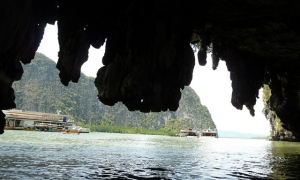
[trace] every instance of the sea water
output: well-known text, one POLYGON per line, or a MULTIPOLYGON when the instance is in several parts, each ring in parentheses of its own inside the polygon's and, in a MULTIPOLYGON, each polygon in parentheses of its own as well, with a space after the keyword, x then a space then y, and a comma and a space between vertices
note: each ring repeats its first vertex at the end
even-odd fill
POLYGON ((6 130, 4 134, 0 136, 0 179, 105 179, 224 179, 300 179, 300 143, 294 142, 273 142, 265 140, 251 139, 209 138, 205 137, 201 138, 172 137, 166 136, 105 133, 68 134, 49 132, 22 131, 6 130))

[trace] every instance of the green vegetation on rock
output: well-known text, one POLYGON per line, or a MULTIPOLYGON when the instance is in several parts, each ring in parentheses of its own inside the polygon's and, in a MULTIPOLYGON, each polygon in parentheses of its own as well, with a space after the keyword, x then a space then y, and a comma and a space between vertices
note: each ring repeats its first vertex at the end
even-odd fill
POLYGON ((293 136, 291 132, 283 128, 282 125, 281 119, 277 116, 276 112, 271 110, 267 104, 269 103, 269 100, 271 96, 271 90, 268 85, 264 85, 263 90, 263 95, 264 109, 264 113, 266 117, 269 121, 270 122, 271 130, 270 135, 272 140, 280 140, 278 139, 285 140, 289 140, 293 139, 293 136))
POLYGON ((35 111, 51 113, 58 113, 71 115, 78 125, 86 126, 91 125, 91 129, 96 131, 130 133, 159 134, 177 134, 180 129, 193 128, 197 129, 204 128, 216 128, 216 127, 206 106, 202 105, 198 96, 191 87, 185 87, 182 91, 182 97, 180 101, 180 106, 176 112, 163 112, 157 113, 153 112, 147 113, 142 113, 137 111, 131 112, 121 103, 118 103, 113 106, 104 106, 97 98, 97 90, 94 84, 94 78, 86 76, 82 73, 78 83, 70 83, 67 88, 61 84, 58 76, 59 72, 55 67, 55 62, 40 53, 36 53, 35 59, 29 64, 23 66, 24 70, 23 76, 21 80, 12 84, 15 91, 17 109, 29 111, 35 111))

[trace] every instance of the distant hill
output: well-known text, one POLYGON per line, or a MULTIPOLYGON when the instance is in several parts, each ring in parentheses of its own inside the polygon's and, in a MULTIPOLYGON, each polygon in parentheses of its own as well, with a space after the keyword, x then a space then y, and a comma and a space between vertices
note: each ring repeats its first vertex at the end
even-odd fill
POLYGON ((23 65, 24 73, 21 80, 12 84, 15 91, 17 109, 53 113, 69 114, 78 122, 95 125, 127 126, 138 127, 142 127, 152 129, 158 129, 164 127, 171 129, 178 128, 185 128, 189 127, 194 128, 214 128, 216 127, 206 106, 202 105, 199 98, 192 88, 186 86, 183 91, 179 109, 175 112, 146 113, 136 112, 130 112, 122 103, 118 103, 112 107, 103 105, 97 98, 97 91, 94 82, 94 78, 88 77, 82 74, 78 83, 70 83, 68 87, 63 86, 60 82, 55 62, 40 53, 36 53, 35 57, 31 64, 23 65))
POLYGON ((259 134, 245 133, 230 131, 218 130, 218 134, 220 138, 248 138, 246 139, 251 138, 265 138, 269 135, 259 134))

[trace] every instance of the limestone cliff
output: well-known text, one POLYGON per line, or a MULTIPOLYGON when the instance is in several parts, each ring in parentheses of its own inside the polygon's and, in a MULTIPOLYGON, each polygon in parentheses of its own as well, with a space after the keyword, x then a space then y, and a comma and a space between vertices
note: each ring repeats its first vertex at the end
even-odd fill
POLYGON ((128 111, 127 107, 121 103, 118 103, 113 106, 106 106, 96 99, 97 91, 93 83, 94 79, 81 74, 81 78, 78 84, 70 84, 67 88, 59 83, 59 78, 55 75, 57 70, 53 68, 56 64, 51 60, 42 54, 37 53, 31 64, 23 67, 25 71, 23 77, 20 81, 14 83, 13 87, 15 90, 16 96, 16 100, 15 100, 17 108, 22 110, 55 113, 59 111, 64 114, 68 114, 75 118, 76 122, 82 122, 87 124, 100 125, 125 126, 141 127, 145 128, 156 129, 162 128, 169 120, 175 120, 180 122, 180 128, 214 128, 216 127, 207 108, 201 104, 200 99, 191 87, 185 87, 182 91, 182 96, 180 101, 178 110, 174 112, 160 112, 142 113, 137 111, 133 112, 128 111))

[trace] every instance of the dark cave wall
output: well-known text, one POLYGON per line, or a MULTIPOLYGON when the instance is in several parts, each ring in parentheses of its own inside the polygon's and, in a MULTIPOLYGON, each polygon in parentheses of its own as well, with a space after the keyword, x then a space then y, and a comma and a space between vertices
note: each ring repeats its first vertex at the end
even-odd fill
POLYGON ((205 40, 212 44, 213 61, 217 63, 219 58, 225 61, 231 76, 233 92, 232 95, 232 103, 237 109, 241 109, 244 105, 249 109, 251 114, 254 113, 252 108, 255 103, 259 88, 264 84, 268 84, 271 90, 272 95, 268 103, 270 110, 274 110, 283 123, 284 128, 291 131, 299 139, 300 135, 299 116, 300 112, 299 103, 299 86, 300 82, 299 69, 300 64, 299 57, 300 44, 299 27, 297 23, 300 19, 299 15, 300 5, 298 1, 266 1, 258 3, 257 1, 212 1, 217 8, 210 8, 211 16, 207 17, 211 23, 205 30, 205 34, 210 34, 210 41, 205 40), (232 7, 230 2, 235 4, 232 7))
MULTIPOLYGON (((11 87, 13 82, 21 79, 23 72, 21 64, 22 63, 26 64, 31 62, 40 43, 47 23, 54 24, 55 20, 55 12, 52 7, 54 1, 50 0, 46 0, 42 2, 29 0, 24 1, 12 0, 5 0, 0 2, 0 27, 0 78, 0 110, 15 108, 14 98, 14 91, 11 87)), ((0 118, 0 134, 2 134, 5 123, 4 115, 1 111, 0 118)))
POLYGON ((88 58, 88 50, 90 46, 100 48, 106 40, 105 54, 102 60, 104 66, 99 69, 95 83, 99 92, 98 97, 100 101, 107 105, 112 105, 120 101, 124 103, 129 110, 139 110, 143 112, 156 111, 176 110, 181 96, 180 91, 184 86, 190 84, 195 61, 190 43, 199 47, 198 56, 199 65, 205 65, 207 53, 212 51, 213 69, 217 69, 219 60, 225 60, 232 82, 232 105, 241 110, 245 105, 249 110, 251 115, 255 114, 253 107, 255 105, 259 90, 264 83, 270 86, 272 93, 269 103, 270 109, 275 111, 282 121, 287 130, 291 131, 300 139, 299 109, 299 95, 300 75, 299 71, 300 29, 298 25, 300 18, 300 2, 296 0, 286 1, 223 0, 203 1, 190 0, 186 1, 148 1, 120 0, 94 2, 89 0, 84 2, 65 0, 46 0, 42 2, 35 0, 5 0, 0 2, 0 17, 1 21, 0 36, 0 104, 1 109, 14 108, 14 92, 10 85, 21 78, 23 71, 20 63, 30 63, 41 41, 46 24, 52 24, 57 20, 58 28, 58 37, 60 48, 57 66, 62 84, 67 85, 70 81, 77 82, 80 77, 80 69, 82 65, 88 58))

